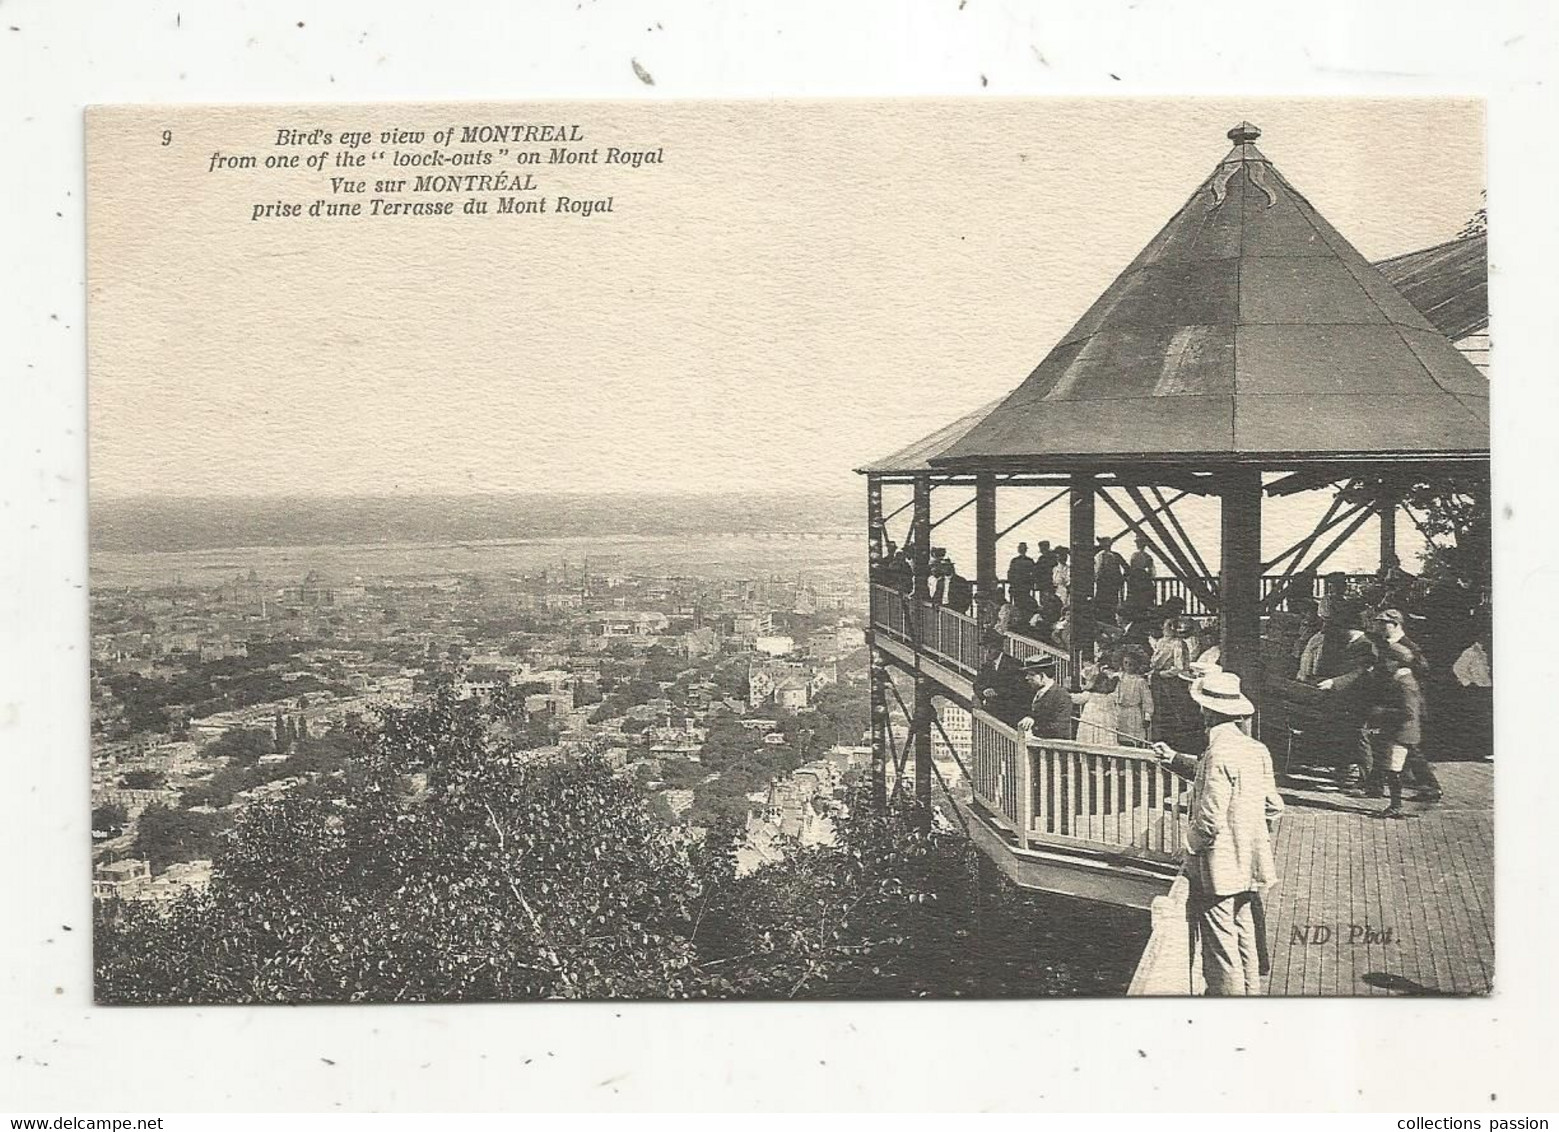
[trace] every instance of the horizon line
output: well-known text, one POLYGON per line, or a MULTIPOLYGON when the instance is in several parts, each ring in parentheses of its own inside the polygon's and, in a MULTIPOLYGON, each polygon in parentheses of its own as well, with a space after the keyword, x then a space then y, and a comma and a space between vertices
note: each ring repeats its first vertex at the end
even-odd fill
POLYGON ((421 492, 377 491, 314 493, 292 492, 262 493, 199 493, 136 491, 90 491, 88 502, 165 501, 250 501, 289 500, 323 501, 357 499, 400 499, 409 500, 543 496, 588 498, 609 497, 700 496, 727 496, 736 497, 845 494, 842 489, 814 488, 756 488, 749 491, 724 487, 711 489, 602 489, 598 490, 550 489, 520 489, 446 490, 421 492))

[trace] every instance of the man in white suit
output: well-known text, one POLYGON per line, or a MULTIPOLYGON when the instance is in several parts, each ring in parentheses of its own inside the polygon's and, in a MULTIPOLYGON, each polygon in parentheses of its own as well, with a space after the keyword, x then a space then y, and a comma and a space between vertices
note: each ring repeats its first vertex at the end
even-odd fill
POLYGON ((1267 747, 1243 732, 1239 722, 1254 714, 1254 706, 1243 694, 1237 674, 1216 669, 1191 684, 1190 695, 1199 708, 1208 734, 1208 749, 1199 757, 1177 753, 1161 742, 1152 749, 1171 771, 1192 780, 1184 872, 1191 884, 1188 911, 1193 946, 1200 946, 1208 995, 1261 995, 1261 957, 1265 948, 1259 893, 1278 881, 1271 842, 1271 824, 1283 811, 1267 747))

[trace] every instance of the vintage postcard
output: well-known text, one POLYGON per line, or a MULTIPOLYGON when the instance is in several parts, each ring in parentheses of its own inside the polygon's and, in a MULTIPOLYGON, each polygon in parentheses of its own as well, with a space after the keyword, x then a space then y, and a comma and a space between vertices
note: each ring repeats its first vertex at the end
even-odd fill
POLYGON ((98 1002, 148 1004, 1176 995, 1371 996, 1488 995, 1494 979, 1489 343, 1482 104, 1455 100, 1034 99, 103 107, 88 110, 93 938, 98 1002))

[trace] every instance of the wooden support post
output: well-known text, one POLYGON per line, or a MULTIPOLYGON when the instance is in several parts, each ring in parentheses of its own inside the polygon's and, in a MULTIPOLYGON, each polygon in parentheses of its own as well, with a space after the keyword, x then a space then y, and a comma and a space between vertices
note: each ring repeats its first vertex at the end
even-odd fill
MULTIPOLYGON (((914 594, 917 599, 926 596, 929 571, 931 532, 930 505, 930 484, 928 476, 917 476, 913 488, 913 505, 910 532, 913 539, 911 559, 914 579, 914 594)), ((916 641, 919 645, 918 629, 916 641)))
POLYGON ((1000 605, 997 570, 996 491, 995 477, 990 473, 980 473, 976 479, 976 577, 977 615, 982 631, 993 625, 1000 605))
MULTIPOLYGON (((871 786, 873 807, 878 814, 885 813, 887 806, 887 769, 888 715, 885 683, 887 679, 885 658, 875 643, 875 617, 869 617, 867 632, 869 664, 869 701, 871 736, 871 786)), ((879 562, 885 536, 882 506, 882 487, 879 477, 867 476, 867 491, 869 580, 877 580, 879 562)), ((876 590, 871 590, 874 613, 877 599, 876 590)))
POLYGON ((1262 488, 1260 471, 1242 468, 1222 476, 1221 511, 1220 616, 1222 666, 1238 674, 1249 697, 1259 703, 1263 679, 1261 668, 1261 532, 1262 488))
POLYGON ((869 650, 870 678, 869 686, 872 742, 872 802, 875 813, 884 814, 887 810, 887 777, 890 718, 887 701, 887 674, 885 658, 881 650, 874 647, 869 650))
POLYGON ((915 800, 928 829, 930 820, 932 767, 930 735, 931 683, 921 669, 930 606, 926 598, 928 592, 931 530, 930 511, 930 482, 927 476, 917 476, 914 485, 912 530, 916 532, 912 553, 914 597, 911 603, 915 652, 914 706, 910 737, 914 758, 915 800))
POLYGON ((911 740, 913 745, 915 797, 918 822, 926 829, 931 828, 933 799, 932 790, 933 768, 932 730, 935 711, 932 701, 934 687, 928 675, 916 674, 914 693, 914 716, 911 740))
POLYGON ((1080 671, 1082 662, 1091 659, 1094 627, 1091 611, 1094 585, 1095 535, 1095 477, 1085 473, 1077 473, 1072 476, 1070 491, 1069 565, 1070 577, 1067 615, 1074 675, 1080 671))
POLYGON ((1379 521, 1379 566, 1382 573, 1398 565, 1396 532, 1397 502, 1389 493, 1389 489, 1383 485, 1375 510, 1379 521))
POLYGON ((882 484, 876 476, 867 476, 868 557, 871 580, 876 579, 876 570, 883 547, 885 531, 882 503, 882 484))

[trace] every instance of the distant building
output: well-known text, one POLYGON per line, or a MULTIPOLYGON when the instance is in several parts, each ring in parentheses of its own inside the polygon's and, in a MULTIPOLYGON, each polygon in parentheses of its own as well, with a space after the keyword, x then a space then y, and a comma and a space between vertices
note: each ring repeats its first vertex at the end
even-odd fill
POLYGON ((754 641, 759 637, 772 633, 773 627, 772 614, 766 611, 741 611, 731 615, 731 623, 730 635, 746 642, 754 641))
POLYGON ((825 687, 837 682, 837 667, 833 661, 806 661, 766 659, 751 661, 748 672, 749 706, 754 707, 770 703, 792 710, 798 710, 809 706, 813 698, 825 687))
POLYGON ((972 753, 972 717, 967 710, 950 701, 938 697, 935 701, 937 709, 936 716, 942 727, 932 729, 932 754, 938 761, 953 762, 952 766, 943 769, 942 773, 951 782, 953 778, 962 778, 957 766, 969 767, 972 753))
POLYGON ((245 641, 235 641, 226 636, 216 639, 202 639, 199 644, 199 655, 202 663, 231 658, 248 656, 248 647, 245 641))
POLYGON ((865 647, 865 633, 861 627, 854 625, 839 625, 835 631, 835 647, 841 655, 865 647))
POLYGON ((586 621, 587 628, 594 634, 608 639, 655 636, 665 631, 669 624, 668 615, 655 611, 625 611, 598 615, 586 621))
POLYGON ((93 875, 93 895, 95 899, 131 898, 152 881, 150 862, 140 859, 130 858, 96 866, 93 875))
POLYGON ((795 643, 792 637, 785 635, 763 635, 755 638, 753 642, 754 651, 773 657, 784 657, 795 651, 795 643))
POLYGON ((281 593, 281 602, 286 605, 308 608, 328 607, 336 605, 336 595, 334 589, 325 582, 316 571, 311 570, 298 585, 284 588, 281 593))
POLYGON ((778 706, 794 711, 807 707, 811 698, 811 685, 805 673, 793 673, 782 676, 776 680, 773 692, 773 700, 778 706))
POLYGON ((737 849, 737 872, 743 874, 784 857, 793 848, 835 844, 837 833, 833 818, 839 807, 834 797, 842 782, 842 773, 829 760, 819 760, 800 768, 789 777, 772 782, 767 792, 748 796, 751 804, 744 841, 737 849))
POLYGON ((558 692, 536 693, 527 696, 525 700, 525 711, 528 716, 542 715, 551 716, 565 716, 574 708, 572 692, 558 692))
POLYGON ((719 635, 709 626, 701 626, 681 635, 680 650, 683 656, 690 660, 694 660, 712 657, 718 653, 720 646, 719 635))

